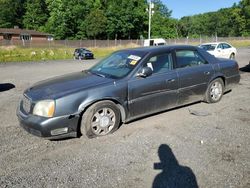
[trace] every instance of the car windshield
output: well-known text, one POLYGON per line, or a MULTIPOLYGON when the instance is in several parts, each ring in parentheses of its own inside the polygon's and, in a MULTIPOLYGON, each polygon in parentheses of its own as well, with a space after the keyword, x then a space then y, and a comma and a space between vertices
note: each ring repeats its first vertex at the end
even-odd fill
POLYGON ((91 53, 91 51, 87 50, 82 51, 85 53, 91 53))
POLYGON ((130 73, 142 58, 142 54, 129 52, 127 51, 121 51, 112 54, 106 58, 101 61, 97 64, 88 70, 92 73, 100 76, 107 77, 116 78, 120 78, 124 77, 130 73))
POLYGON ((216 46, 216 44, 203 44, 205 45, 201 45, 200 47, 205 50, 207 51, 211 51, 215 50, 216 46))
POLYGON ((80 52, 87 53, 91 51, 87 49, 79 49, 80 52))

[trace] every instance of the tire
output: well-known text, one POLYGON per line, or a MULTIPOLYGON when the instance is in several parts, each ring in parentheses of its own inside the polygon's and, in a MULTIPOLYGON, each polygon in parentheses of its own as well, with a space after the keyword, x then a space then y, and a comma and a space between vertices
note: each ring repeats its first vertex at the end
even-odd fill
POLYGON ((215 103, 220 101, 224 93, 224 83, 222 79, 220 78, 216 78, 218 79, 213 80, 209 85, 206 92, 205 97, 205 101, 208 103, 215 103))
POLYGON ((232 53, 229 58, 230 59, 234 60, 235 59, 235 55, 236 54, 232 53))
POLYGON ((86 59, 85 56, 86 55, 81 55, 80 57, 82 58, 79 60, 83 60, 86 59))
POLYGON ((81 126, 80 128, 82 135, 86 135, 88 138, 92 138, 106 135, 112 133, 117 130, 120 124, 120 111, 116 105, 116 104, 111 101, 101 101, 94 104, 87 109, 84 113, 82 117, 81 126))

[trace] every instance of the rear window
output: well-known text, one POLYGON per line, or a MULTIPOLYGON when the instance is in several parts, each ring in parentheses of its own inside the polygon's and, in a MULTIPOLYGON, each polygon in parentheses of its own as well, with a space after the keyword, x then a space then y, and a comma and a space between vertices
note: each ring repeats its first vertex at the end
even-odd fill
POLYGON ((208 51, 212 51, 216 48, 216 44, 203 44, 205 45, 201 45, 200 47, 205 50, 208 51))

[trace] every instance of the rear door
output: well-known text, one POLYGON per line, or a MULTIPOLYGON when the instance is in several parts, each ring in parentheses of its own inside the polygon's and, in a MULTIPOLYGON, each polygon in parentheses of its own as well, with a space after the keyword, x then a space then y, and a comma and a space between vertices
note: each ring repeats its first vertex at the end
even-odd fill
POLYGON ((231 46, 225 43, 222 43, 224 54, 224 58, 230 58, 230 56, 233 52, 233 50, 231 46))
POLYGON ((164 53, 153 55, 147 59, 142 66, 146 66, 150 67, 153 71, 152 75, 145 78, 139 77, 133 77, 128 83, 128 95, 130 116, 135 117, 161 111, 162 110, 176 106, 177 102, 177 98, 178 80, 177 74, 175 70, 173 70, 173 64, 172 53, 164 53))
POLYGON ((202 100, 206 91, 209 80, 210 81, 211 77, 214 73, 214 71, 211 64, 210 64, 195 50, 190 50, 185 49, 181 50, 176 50, 175 56, 176 58, 176 69, 179 79, 179 99, 178 104, 181 105, 186 104, 197 101, 202 100))

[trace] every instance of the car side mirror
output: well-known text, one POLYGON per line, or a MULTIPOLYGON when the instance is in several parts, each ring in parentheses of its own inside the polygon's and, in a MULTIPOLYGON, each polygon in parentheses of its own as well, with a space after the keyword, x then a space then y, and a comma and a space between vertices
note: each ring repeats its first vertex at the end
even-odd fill
POLYGON ((144 78, 149 76, 152 75, 153 71, 150 67, 143 67, 140 72, 137 73, 137 77, 143 77, 144 78))

